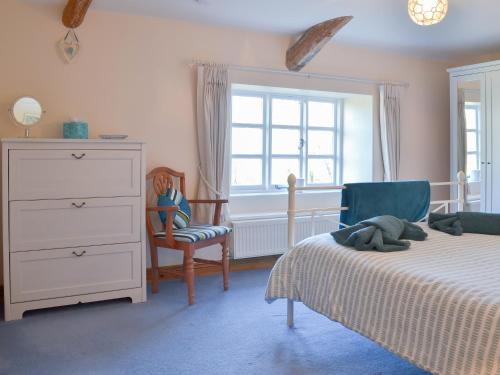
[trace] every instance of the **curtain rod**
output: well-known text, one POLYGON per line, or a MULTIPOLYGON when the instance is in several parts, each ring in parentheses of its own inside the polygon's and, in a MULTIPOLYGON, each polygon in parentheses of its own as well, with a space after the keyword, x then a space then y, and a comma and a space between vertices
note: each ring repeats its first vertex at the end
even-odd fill
MULTIPOLYGON (((298 77, 312 78, 321 79, 343 81, 363 84, 376 85, 388 84, 408 88, 410 85, 406 82, 382 81, 336 75, 317 73, 294 72, 286 70, 271 68, 255 67, 238 65, 220 64, 225 66, 230 70, 252 72, 268 73, 272 74, 287 75, 298 77)), ((211 65, 216 63, 198 60, 194 60, 187 64, 190 67, 211 65)))

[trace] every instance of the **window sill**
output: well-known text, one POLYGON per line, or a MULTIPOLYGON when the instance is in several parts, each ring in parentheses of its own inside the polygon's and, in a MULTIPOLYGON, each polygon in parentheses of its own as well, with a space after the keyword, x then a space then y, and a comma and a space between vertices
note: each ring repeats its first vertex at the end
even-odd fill
MULTIPOLYGON (((288 191, 285 189, 284 191, 272 192, 235 192, 230 194, 230 198, 254 197, 280 196, 284 196, 288 195, 288 191)), ((298 194, 310 195, 325 194, 334 194, 339 193, 339 190, 324 189, 326 190, 297 191, 295 192, 298 194)))
POLYGON ((231 215, 230 220, 231 222, 250 221, 258 220, 273 219, 282 219, 287 218, 287 216, 286 212, 264 212, 260 213, 251 213, 231 215))
MULTIPOLYGON (((289 218, 286 212, 263 212, 265 213, 241 214, 231 215, 230 222, 254 221, 263 220, 273 220, 280 219, 280 220, 289 218)), ((311 213, 300 213, 295 215, 296 219, 308 218, 309 220, 312 216, 311 213)), ((336 212, 332 212, 330 213, 323 213, 317 217, 333 217, 338 216, 341 214, 336 212)))
POLYGON ((270 192, 250 192, 252 191, 246 192, 238 192, 230 193, 230 198, 237 197, 235 198, 242 197, 248 197, 257 196, 255 197, 266 196, 287 195, 288 193, 285 189, 284 191, 270 192))

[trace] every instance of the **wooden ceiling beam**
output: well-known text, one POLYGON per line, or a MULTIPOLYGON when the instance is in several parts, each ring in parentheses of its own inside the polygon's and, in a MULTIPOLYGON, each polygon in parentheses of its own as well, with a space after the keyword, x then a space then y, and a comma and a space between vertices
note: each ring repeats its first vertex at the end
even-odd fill
POLYGON ((286 57, 286 66, 291 71, 300 71, 323 47, 337 32, 354 18, 351 16, 343 16, 323 22, 314 26, 305 31, 303 35, 287 50, 286 57))
POLYGON ((82 23, 84 19, 88 9, 92 2, 92 0, 68 0, 63 13, 62 20, 63 24, 68 28, 72 28, 73 29, 79 27, 82 23))

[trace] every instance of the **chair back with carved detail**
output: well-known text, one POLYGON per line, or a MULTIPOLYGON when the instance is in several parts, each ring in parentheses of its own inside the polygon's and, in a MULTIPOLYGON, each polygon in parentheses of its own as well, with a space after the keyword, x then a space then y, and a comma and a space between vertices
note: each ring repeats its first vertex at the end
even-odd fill
MULTIPOLYGON (((165 193, 168 188, 174 188, 181 191, 181 193, 185 196, 186 192, 185 187, 186 186, 184 173, 176 171, 166 167, 157 167, 148 173, 146 177, 146 199, 147 207, 157 207, 158 196, 165 193)), ((159 218, 159 215, 155 214, 156 215, 150 215, 149 220, 152 226, 151 230, 156 232, 157 231, 164 230, 164 225, 159 218)))
POLYGON ((182 172, 178 172, 166 167, 158 167, 149 172, 146 178, 147 200, 147 207, 153 207, 157 205, 158 196, 165 193, 169 187, 179 190, 186 197, 186 193, 185 174, 182 172))

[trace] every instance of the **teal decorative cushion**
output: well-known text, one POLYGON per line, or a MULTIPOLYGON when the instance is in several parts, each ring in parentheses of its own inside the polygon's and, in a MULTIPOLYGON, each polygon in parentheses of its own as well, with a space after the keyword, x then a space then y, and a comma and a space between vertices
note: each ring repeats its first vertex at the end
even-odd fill
MULTIPOLYGON (((176 241, 192 243, 213 238, 227 234, 232 232, 231 228, 223 226, 201 225, 194 225, 189 227, 181 229, 173 229, 173 236, 176 241)), ((161 238, 165 238, 166 235, 165 232, 157 232, 154 237, 161 238)))
MULTIPOLYGON (((190 206, 188 201, 181 192, 175 189, 169 188, 166 192, 158 197, 158 206, 178 206, 179 208, 174 218, 173 229, 179 229, 186 228, 189 224, 191 220, 192 214, 190 206)), ((159 212, 159 215, 162 222, 164 225, 166 222, 166 212, 159 212)))

